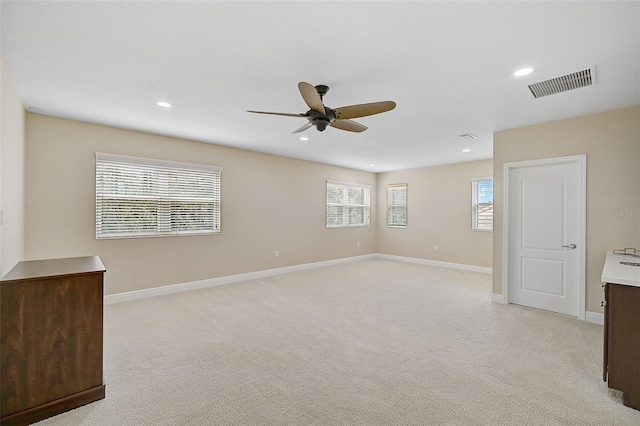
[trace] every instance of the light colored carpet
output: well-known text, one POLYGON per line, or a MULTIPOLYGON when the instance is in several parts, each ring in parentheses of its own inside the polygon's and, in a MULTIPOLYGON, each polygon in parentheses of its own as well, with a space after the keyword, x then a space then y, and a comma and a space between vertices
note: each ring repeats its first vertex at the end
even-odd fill
POLYGON ((621 405, 618 394, 609 390, 601 378, 602 327, 570 317, 514 305, 491 304, 491 275, 375 259, 147 299, 105 306, 105 367, 106 399, 43 421, 41 425, 560 425, 640 425, 640 412, 621 405))

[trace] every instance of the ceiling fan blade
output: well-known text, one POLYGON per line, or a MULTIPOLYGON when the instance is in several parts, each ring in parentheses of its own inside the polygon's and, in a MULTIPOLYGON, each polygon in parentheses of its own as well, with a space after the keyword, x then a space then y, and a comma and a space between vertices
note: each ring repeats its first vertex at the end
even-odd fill
POLYGON ((324 115, 326 114, 324 106, 322 100, 315 87, 308 83, 304 82, 300 82, 298 85, 299 90, 305 102, 311 109, 319 112, 324 115))
POLYGON ((362 117, 386 112, 392 110, 396 107, 396 103, 392 101, 382 101, 380 102, 375 102, 371 103, 347 106, 334 109, 336 119, 348 119, 362 117))
POLYGON ((311 127, 312 127, 312 123, 310 122, 306 124, 291 133, 298 133, 303 131, 311 127))
POLYGON ((247 110, 247 112, 254 113, 262 114, 277 115, 281 116, 300 117, 304 117, 307 115, 303 114, 299 113, 300 114, 290 113, 271 112, 259 111, 247 110))
POLYGON ((354 121, 346 119, 337 119, 329 125, 337 129, 344 130, 354 132, 361 132, 366 131, 368 127, 354 121))

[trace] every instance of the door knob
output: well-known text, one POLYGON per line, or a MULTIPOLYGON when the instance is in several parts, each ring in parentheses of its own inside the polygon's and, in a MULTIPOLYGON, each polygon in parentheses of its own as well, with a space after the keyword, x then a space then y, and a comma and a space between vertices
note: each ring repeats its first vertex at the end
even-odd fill
POLYGON ((576 244, 573 243, 568 245, 563 245, 562 247, 571 249, 575 249, 577 247, 576 244))

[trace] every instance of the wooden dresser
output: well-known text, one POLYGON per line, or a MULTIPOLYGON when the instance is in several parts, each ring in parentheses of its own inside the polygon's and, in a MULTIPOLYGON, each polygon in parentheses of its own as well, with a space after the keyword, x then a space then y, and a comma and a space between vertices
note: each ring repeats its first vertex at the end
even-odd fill
POLYGON ((640 266, 633 265, 640 262, 640 258, 631 258, 627 256, 615 255, 609 251, 602 276, 605 294, 604 311, 604 341, 603 364, 603 380, 608 381, 609 387, 623 392, 623 401, 624 405, 640 410, 640 266))
POLYGON ((29 424, 106 397, 103 381, 103 275, 106 269, 98 256, 81 257, 19 262, 0 282, 0 343, 1 417, 0 422, 3 426, 29 424))

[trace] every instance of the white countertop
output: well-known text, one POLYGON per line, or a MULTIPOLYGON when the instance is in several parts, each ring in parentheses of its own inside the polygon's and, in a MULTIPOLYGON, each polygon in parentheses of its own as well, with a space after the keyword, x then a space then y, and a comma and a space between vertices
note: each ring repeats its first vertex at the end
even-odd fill
POLYGON ((640 287, 640 266, 632 266, 621 264, 620 262, 640 263, 640 258, 630 256, 618 255, 614 255, 611 249, 607 254, 607 255, 601 278, 603 283, 612 283, 640 287))

